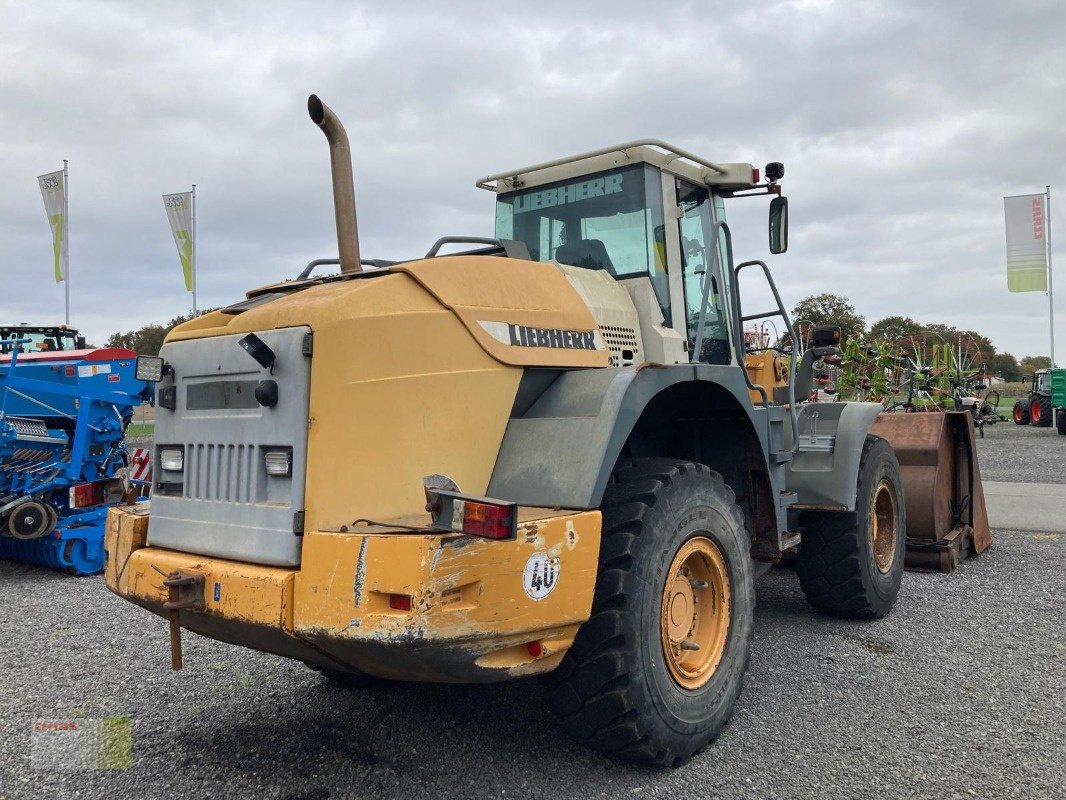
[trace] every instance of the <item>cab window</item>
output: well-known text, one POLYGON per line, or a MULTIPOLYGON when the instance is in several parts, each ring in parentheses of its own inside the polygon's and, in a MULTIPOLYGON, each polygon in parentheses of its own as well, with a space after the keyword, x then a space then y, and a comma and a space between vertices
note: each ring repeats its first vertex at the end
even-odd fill
POLYGON ((496 211, 496 237, 525 242, 533 260, 550 261, 590 269, 602 269, 620 280, 645 275, 649 277, 666 320, 670 319, 669 289, 666 266, 662 195, 660 173, 656 168, 642 164, 631 166, 498 195, 496 211))
POLYGON ((720 266, 726 255, 721 250, 716 257, 712 243, 713 229, 712 200, 707 189, 679 179, 676 181, 677 201, 681 216, 678 222, 682 261, 687 331, 690 352, 694 349, 705 284, 710 282, 703 344, 698 360, 710 364, 730 364, 731 354, 727 322, 723 309, 723 297, 727 288, 723 282, 720 266))

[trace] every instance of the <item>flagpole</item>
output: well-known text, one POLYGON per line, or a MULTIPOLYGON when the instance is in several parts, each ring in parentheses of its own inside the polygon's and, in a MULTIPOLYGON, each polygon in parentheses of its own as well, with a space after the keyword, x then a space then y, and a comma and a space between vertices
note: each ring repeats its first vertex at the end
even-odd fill
POLYGON ((70 283, 69 248, 69 183, 68 160, 64 158, 63 162, 64 166, 63 171, 64 176, 63 183, 64 200, 63 219, 63 248, 65 257, 64 261, 65 273, 64 277, 65 307, 65 325, 70 326, 70 294, 69 289, 70 283))
POLYGON ((1046 210, 1045 229, 1047 253, 1048 281, 1050 336, 1050 356, 1052 368, 1056 366, 1055 351, 1054 316, 1053 283, 1051 240, 1051 202, 1050 185, 1046 185, 1046 210))
POLYGON ((193 183, 191 196, 192 228, 191 269, 192 284, 193 306, 192 312, 193 317, 197 316, 197 290, 196 249, 196 185, 193 183))

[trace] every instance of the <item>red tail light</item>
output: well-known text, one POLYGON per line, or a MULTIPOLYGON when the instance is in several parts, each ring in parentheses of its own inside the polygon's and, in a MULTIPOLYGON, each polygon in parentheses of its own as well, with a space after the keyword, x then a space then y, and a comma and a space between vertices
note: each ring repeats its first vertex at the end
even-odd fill
POLYGON ((403 611, 410 611, 412 607, 412 598, 410 595, 398 594, 389 594, 389 604, 391 609, 403 611))
POLYGON ((463 504, 463 520, 462 529, 464 533, 485 538, 498 539, 506 539, 510 537, 512 512, 511 508, 505 505, 493 505, 466 500, 463 504))
POLYGON ((752 184, 758 184, 760 179, 760 170, 757 168, 752 168, 752 184))
POLYGON ((104 488, 102 484, 98 483, 86 483, 73 486, 69 489, 68 505, 72 508, 84 508, 99 505, 104 502, 104 488))
POLYGON ((513 539, 516 535, 517 521, 517 504, 484 498, 463 496, 453 492, 427 488, 427 507, 431 514, 431 526, 437 530, 453 531, 495 540, 513 539))

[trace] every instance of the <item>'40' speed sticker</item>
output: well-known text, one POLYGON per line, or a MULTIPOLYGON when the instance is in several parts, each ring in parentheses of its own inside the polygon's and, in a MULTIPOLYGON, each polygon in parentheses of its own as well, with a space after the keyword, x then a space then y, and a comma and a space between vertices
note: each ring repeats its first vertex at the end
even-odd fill
POLYGON ((523 574, 523 587, 527 595, 534 600, 540 600, 548 596, 553 590, 560 576, 560 557, 549 557, 545 551, 539 551, 532 554, 526 563, 523 574))

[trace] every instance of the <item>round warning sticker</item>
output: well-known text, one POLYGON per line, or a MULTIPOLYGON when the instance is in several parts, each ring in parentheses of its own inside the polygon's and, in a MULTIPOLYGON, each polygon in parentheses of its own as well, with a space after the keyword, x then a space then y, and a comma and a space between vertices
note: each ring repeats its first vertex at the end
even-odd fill
POLYGON ((523 574, 523 585, 526 595, 535 600, 541 600, 548 596, 553 590, 560 576, 560 559, 556 557, 549 557, 545 551, 539 551, 532 554, 526 563, 523 574))

